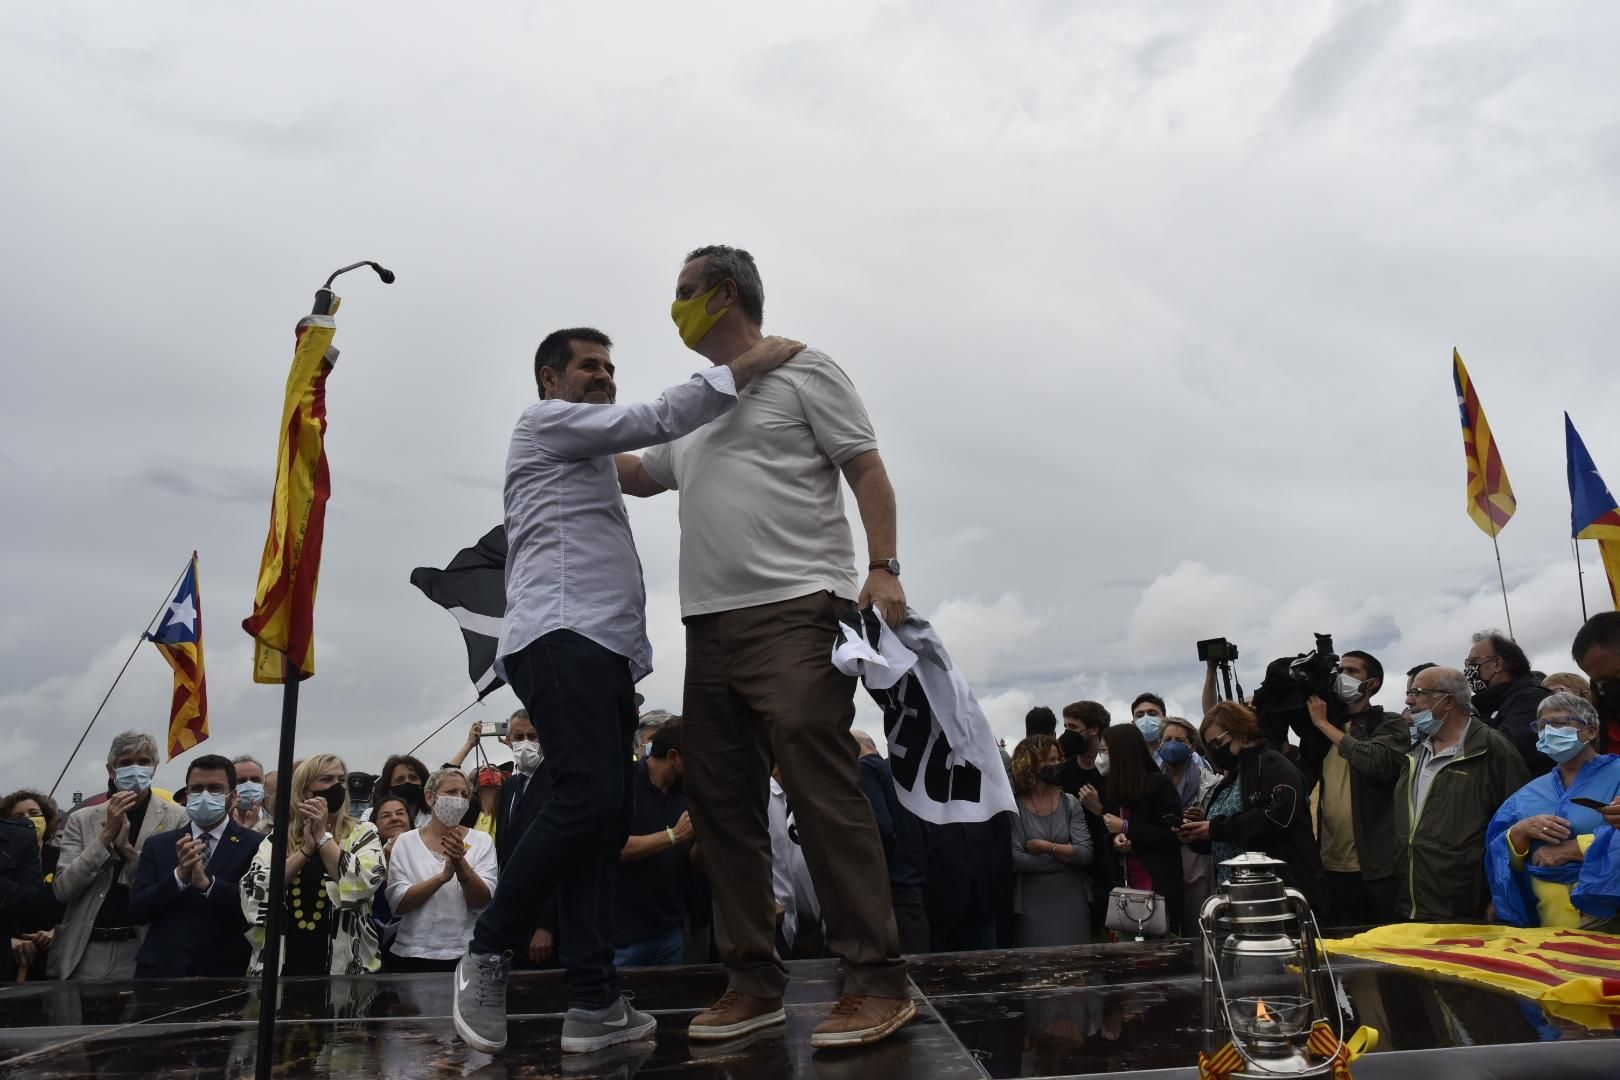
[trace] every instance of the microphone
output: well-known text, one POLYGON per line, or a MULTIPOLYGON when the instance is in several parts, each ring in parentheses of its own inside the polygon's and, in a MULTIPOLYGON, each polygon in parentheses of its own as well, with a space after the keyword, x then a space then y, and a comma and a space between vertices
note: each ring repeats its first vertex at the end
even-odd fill
POLYGON ((361 267, 369 266, 373 269, 384 284, 393 284, 396 279, 395 273, 375 261, 363 260, 340 268, 332 273, 321 288, 317 291, 312 313, 316 315, 330 315, 335 301, 335 296, 332 290, 332 283, 338 276, 361 267))

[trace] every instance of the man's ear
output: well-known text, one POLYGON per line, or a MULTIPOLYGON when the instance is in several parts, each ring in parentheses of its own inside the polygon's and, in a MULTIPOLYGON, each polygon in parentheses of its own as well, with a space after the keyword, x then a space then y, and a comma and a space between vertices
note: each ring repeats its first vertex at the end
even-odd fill
POLYGON ((1377 695, 1383 688, 1384 682, 1381 677, 1367 680, 1368 689, 1364 693, 1364 697, 1369 700, 1377 695))
MULTIPOLYGON (((728 278, 722 281, 715 295, 711 300, 711 304, 717 311, 725 309, 736 305, 740 297, 740 292, 734 280, 728 278)), ((709 314, 715 314, 711 310, 709 314)))

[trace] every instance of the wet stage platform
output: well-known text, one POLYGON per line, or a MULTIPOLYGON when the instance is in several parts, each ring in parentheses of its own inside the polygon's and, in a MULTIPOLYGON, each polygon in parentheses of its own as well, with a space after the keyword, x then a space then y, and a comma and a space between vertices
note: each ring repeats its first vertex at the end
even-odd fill
MULTIPOLYGON (((837 994, 835 961, 794 962, 786 1027, 725 1045, 688 1044, 685 1022, 724 989, 724 973, 716 966, 626 971, 625 986, 660 1021, 656 1041, 599 1055, 563 1058, 558 1043, 564 1005, 560 974, 514 974, 509 995, 511 1045, 497 1058, 471 1051, 456 1039, 449 1016, 448 976, 412 975, 283 982, 276 1051, 278 1075, 305 1077, 672 1077, 699 1080, 811 1077, 832 1080, 976 1080, 987 1077, 1129 1076, 1154 1080, 1193 1077, 1199 1042, 1199 980, 1192 942, 936 955, 913 959, 911 973, 920 1018, 896 1036, 864 1051, 810 1052, 809 1034, 837 994)), ((254 983, 246 980, 184 980, 169 982, 38 983, 0 988, 0 1077, 251 1077, 258 1006, 254 983)), ((1381 1031, 1380 1051, 1355 1063, 1356 1080, 1429 1080, 1435 1078, 1610 1080, 1620 1076, 1620 1038, 1546 1015, 1535 1003, 1481 985, 1359 961, 1335 962, 1338 984, 1357 1020, 1381 1031)))

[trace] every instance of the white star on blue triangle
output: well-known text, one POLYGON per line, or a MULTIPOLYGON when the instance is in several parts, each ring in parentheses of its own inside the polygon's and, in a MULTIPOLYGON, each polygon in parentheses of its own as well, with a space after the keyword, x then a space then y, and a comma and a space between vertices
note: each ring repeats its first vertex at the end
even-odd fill
POLYGON ((182 579, 173 599, 167 607, 155 633, 148 635, 154 643, 168 645, 197 642, 199 638, 199 613, 196 606, 196 567, 194 561, 182 579))

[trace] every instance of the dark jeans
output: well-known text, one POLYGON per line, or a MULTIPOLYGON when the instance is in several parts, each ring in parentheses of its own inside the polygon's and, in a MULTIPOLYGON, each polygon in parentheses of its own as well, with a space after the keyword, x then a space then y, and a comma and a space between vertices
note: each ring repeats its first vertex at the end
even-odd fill
POLYGON ((558 629, 504 660, 508 681, 527 710, 546 753, 541 767, 549 771, 550 797, 501 870, 494 898, 475 926, 471 949, 478 953, 502 952, 532 934, 536 912, 553 894, 557 895, 559 956, 566 973, 568 1005, 572 1008, 600 1009, 612 1003, 620 993, 613 958, 611 915, 619 852, 626 841, 633 800, 631 746, 637 719, 628 660, 572 631, 558 629))

